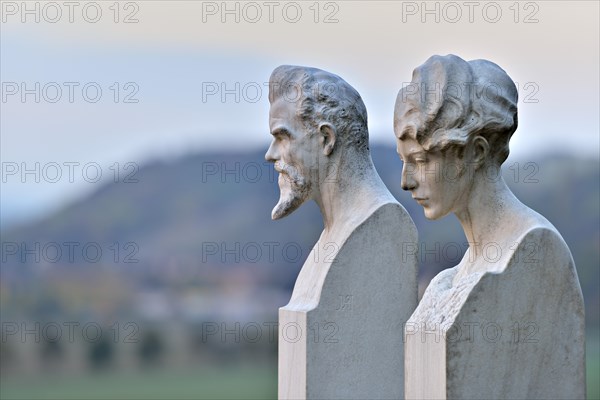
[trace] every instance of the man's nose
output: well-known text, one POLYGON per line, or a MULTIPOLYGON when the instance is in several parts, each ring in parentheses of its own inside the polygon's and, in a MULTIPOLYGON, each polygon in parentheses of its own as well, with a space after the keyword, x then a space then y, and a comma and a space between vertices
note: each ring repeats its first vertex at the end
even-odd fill
POLYGON ((277 161, 278 157, 277 150, 276 152, 275 145, 275 141, 273 140, 270 145, 265 155, 265 160, 269 162, 273 162, 277 161))
POLYGON ((406 191, 412 190, 416 188, 417 184, 414 176, 415 170, 410 164, 404 163, 402 169, 401 184, 401 188, 406 191))

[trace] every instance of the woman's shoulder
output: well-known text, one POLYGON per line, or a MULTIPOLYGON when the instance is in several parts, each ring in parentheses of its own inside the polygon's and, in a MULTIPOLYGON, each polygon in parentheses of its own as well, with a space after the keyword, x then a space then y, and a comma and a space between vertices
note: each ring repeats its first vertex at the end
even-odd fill
POLYGON ((567 247, 566 243, 555 226, 542 215, 531 209, 527 208, 526 212, 516 216, 508 225, 513 231, 511 235, 513 239, 512 241, 513 249, 516 250, 521 247, 530 247, 534 245, 539 246, 550 246, 556 248, 567 247))

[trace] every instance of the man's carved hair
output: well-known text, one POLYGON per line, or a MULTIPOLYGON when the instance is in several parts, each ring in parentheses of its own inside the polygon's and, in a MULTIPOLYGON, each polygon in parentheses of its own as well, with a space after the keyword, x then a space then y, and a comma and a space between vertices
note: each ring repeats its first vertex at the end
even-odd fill
POLYGON ((454 55, 433 56, 414 70, 411 83, 400 90, 396 102, 394 124, 395 128, 404 127, 398 137, 411 137, 416 140, 427 150, 442 150, 450 146, 464 146, 470 138, 478 135, 484 137, 490 145, 490 153, 493 160, 499 165, 505 161, 509 153, 509 141, 518 126, 517 109, 518 94, 515 84, 505 71, 495 64, 486 60, 474 60, 468 62, 454 55))
POLYGON ((269 99, 271 103, 281 99, 297 105, 297 116, 301 119, 311 135, 317 132, 320 123, 327 122, 334 126, 338 134, 337 139, 342 146, 350 146, 357 150, 368 151, 368 133, 366 108, 358 92, 340 77, 320 69, 298 66, 283 65, 276 68, 271 75, 269 83, 269 99))

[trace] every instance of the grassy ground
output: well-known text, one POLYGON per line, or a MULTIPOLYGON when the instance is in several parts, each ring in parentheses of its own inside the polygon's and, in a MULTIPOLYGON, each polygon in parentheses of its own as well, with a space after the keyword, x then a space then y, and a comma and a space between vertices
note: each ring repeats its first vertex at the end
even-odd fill
MULTIPOLYGON (((230 367, 219 367, 182 370, 157 370, 146 372, 129 373, 107 372, 93 375, 89 374, 78 377, 44 376, 34 378, 12 377, 2 376, 0 387, 0 400, 17 399, 176 399, 276 399, 276 375, 275 362, 270 365, 261 364, 251 365, 247 364, 230 367)), ((598 332, 587 332, 587 383, 588 399, 600 399, 600 340, 598 332)))
POLYGON ((73 378, 47 376, 29 380, 20 378, 3 379, 0 388, 0 396, 2 400, 17 399, 162 399, 276 399, 276 369, 263 366, 254 367, 246 365, 230 368, 219 368, 176 371, 157 371, 121 374, 112 372, 73 378))
POLYGON ((600 331, 589 331, 586 335, 586 349, 587 391, 587 398, 591 400, 600 400, 600 331))

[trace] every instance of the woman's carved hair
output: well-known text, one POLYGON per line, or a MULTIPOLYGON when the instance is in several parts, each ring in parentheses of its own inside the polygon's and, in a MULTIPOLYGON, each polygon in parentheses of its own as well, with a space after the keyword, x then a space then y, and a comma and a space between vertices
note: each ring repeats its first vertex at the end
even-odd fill
POLYGON ((509 153, 509 141, 518 124, 517 111, 518 93, 514 82, 498 65, 486 60, 474 60, 468 62, 454 55, 433 56, 414 70, 411 83, 401 89, 396 100, 394 123, 395 130, 399 138, 411 137, 419 142, 427 151, 442 150, 450 146, 463 147, 471 137, 482 136, 489 142, 491 158, 499 165, 505 161, 509 153))

